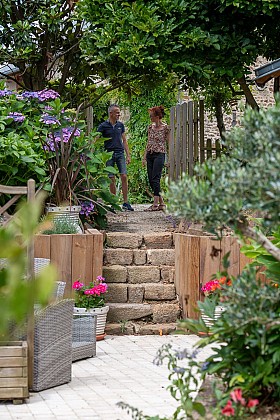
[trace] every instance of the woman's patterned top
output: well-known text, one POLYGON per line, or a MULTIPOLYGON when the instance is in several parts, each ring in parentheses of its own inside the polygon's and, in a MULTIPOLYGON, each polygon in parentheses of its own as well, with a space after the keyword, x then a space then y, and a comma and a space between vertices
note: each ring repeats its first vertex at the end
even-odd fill
POLYGON ((170 127, 166 124, 162 125, 160 129, 156 129, 154 124, 150 124, 148 128, 148 140, 146 149, 147 153, 157 152, 166 153, 166 145, 170 131, 170 127))

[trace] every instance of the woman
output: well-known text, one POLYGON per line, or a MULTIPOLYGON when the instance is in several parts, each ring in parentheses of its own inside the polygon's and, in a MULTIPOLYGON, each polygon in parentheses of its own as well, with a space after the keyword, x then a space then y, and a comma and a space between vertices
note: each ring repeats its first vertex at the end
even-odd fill
POLYGON ((169 141, 170 133, 170 127, 165 123, 161 121, 164 116, 164 106, 156 106, 148 109, 150 115, 151 123, 148 128, 148 139, 146 148, 142 162, 143 166, 147 163, 147 172, 150 185, 153 191, 154 199, 153 204, 145 211, 154 211, 165 210, 165 205, 162 197, 160 194, 160 185, 162 170, 164 166, 166 150, 166 146, 169 141))

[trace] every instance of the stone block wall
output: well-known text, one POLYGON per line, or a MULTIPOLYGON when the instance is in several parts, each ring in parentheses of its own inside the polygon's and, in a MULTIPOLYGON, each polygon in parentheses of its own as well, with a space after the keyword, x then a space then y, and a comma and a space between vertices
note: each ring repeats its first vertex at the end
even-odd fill
POLYGON ((103 275, 108 283, 108 293, 106 299, 110 307, 106 329, 110 333, 120 333, 120 330, 125 330, 125 333, 137 333, 144 334, 167 333, 174 330, 181 313, 174 283, 175 263, 175 253, 172 232, 164 232, 146 234, 117 232, 112 232, 105 235, 103 275))

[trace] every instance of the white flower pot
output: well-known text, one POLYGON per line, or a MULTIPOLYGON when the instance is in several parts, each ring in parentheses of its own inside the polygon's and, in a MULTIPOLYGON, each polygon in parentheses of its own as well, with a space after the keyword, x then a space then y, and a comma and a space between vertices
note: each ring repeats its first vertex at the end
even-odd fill
POLYGON ((217 305, 215 309, 214 318, 214 319, 204 314, 203 310, 201 310, 201 317, 203 320, 206 326, 209 327, 213 326, 216 319, 218 319, 225 310, 226 309, 222 306, 220 305, 217 305))
POLYGON ((71 222, 77 225, 77 226, 79 233, 83 233, 80 226, 81 224, 79 216, 79 212, 81 211, 81 206, 65 206, 57 207, 47 206, 46 209, 47 213, 52 215, 55 221, 56 220, 61 220, 66 219, 71 222))
POLYGON ((105 328, 106 324, 107 314, 109 310, 109 306, 103 306, 105 307, 96 308, 92 308, 88 309, 84 308, 80 308, 74 307, 74 313, 90 313, 97 316, 96 335, 99 336, 104 336, 105 332, 105 328))

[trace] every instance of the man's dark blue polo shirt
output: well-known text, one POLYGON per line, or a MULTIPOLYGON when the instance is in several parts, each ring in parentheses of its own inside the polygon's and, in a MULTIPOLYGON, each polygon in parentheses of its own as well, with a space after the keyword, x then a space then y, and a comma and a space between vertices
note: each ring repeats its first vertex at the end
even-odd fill
POLYGON ((107 120, 100 124, 98 128, 98 132, 100 132, 104 138, 108 138, 109 140, 104 141, 104 146, 105 150, 109 152, 114 151, 114 152, 123 151, 124 149, 122 138, 122 134, 126 131, 125 130, 124 124, 119 121, 118 120, 114 126, 108 121, 110 120, 107 120))

